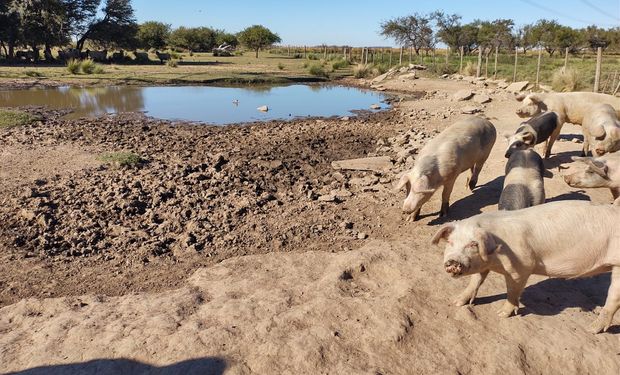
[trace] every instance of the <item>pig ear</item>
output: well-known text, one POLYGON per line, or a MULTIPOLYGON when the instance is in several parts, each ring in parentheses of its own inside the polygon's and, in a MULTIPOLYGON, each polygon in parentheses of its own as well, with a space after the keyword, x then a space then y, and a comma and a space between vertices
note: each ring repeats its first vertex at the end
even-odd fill
POLYGON ((415 193, 432 193, 437 189, 433 189, 429 187, 430 183, 428 176, 424 175, 419 178, 413 183, 412 188, 415 193))
POLYGON ((600 176, 606 179, 609 179, 607 172, 608 172, 608 168, 606 164, 600 161, 598 161, 594 159, 590 159, 587 161, 588 167, 588 168, 600 176))
POLYGON ((529 145, 534 145, 536 141, 536 138, 534 134, 530 132, 525 132, 523 135, 523 142, 529 145))
POLYGON ((532 102, 533 103, 537 104, 541 102, 542 102, 542 98, 536 94, 531 94, 530 93, 529 98, 532 102))
POLYGON ((600 139, 605 137, 606 133, 605 128, 601 125, 585 125, 587 126, 587 130, 590 134, 592 136, 597 139, 600 139))
POLYGON ((437 245, 442 239, 446 240, 450 234, 454 231, 454 224, 447 224, 442 227, 439 230, 434 236, 431 241, 432 245, 437 245))
POLYGON ((492 235, 485 231, 481 229, 477 229, 475 232, 474 237, 478 244, 478 248, 479 254, 482 260, 486 262, 488 259, 488 255, 489 255, 497 250, 498 246, 494 239, 492 235))
POLYGON ((411 185, 409 176, 408 174, 404 174, 400 179, 398 183, 394 189, 395 192, 399 191, 404 187, 406 186, 407 195, 408 195, 411 189, 411 185))
POLYGON ((515 99, 520 102, 524 100, 527 96, 528 95, 530 94, 527 93, 521 93, 517 95, 516 94, 515 99))

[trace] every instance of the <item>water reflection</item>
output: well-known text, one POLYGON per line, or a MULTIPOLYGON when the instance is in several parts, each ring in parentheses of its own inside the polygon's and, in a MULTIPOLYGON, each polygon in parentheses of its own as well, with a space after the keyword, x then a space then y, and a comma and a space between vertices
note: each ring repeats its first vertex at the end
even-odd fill
POLYGON ((351 115, 351 110, 366 110, 373 104, 378 104, 385 98, 380 93, 339 86, 298 85, 276 86, 253 86, 241 88, 192 86, 136 87, 121 86, 80 88, 76 87, 64 87, 60 88, 0 91, 0 107, 35 105, 42 105, 54 108, 74 108, 71 118, 84 117, 93 117, 108 113, 143 111, 154 117, 224 124, 261 120, 284 119, 307 116, 334 116, 351 115), (269 112, 259 112, 256 108, 265 105, 269 107, 269 112))

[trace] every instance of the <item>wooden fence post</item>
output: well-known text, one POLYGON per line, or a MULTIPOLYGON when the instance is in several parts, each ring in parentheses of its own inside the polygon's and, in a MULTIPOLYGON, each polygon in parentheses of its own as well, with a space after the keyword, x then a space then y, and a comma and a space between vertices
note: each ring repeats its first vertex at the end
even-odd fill
POLYGON ((535 87, 537 88, 541 87, 539 85, 539 77, 541 61, 542 52, 542 48, 540 45, 538 51, 538 56, 536 74, 536 82, 535 87))
POLYGON ((497 71, 498 57, 498 51, 499 47, 497 44, 495 47, 494 65, 494 70, 493 79, 496 79, 497 75, 497 71))
POLYGON ((304 46, 304 59, 307 58, 307 46, 304 46))
POLYGON ((460 46, 460 58, 459 73, 461 73, 463 69, 463 63, 464 47, 462 46, 460 46))
POLYGON ((400 50, 399 65, 402 65, 402 61, 403 57, 404 47, 403 48, 401 45, 400 50))
POLYGON ((412 62, 413 54, 413 47, 410 47, 409 50, 409 64, 413 63, 412 62))
POLYGON ((490 53, 490 50, 487 54, 485 49, 485 73, 484 75, 487 79, 488 77, 488 57, 490 53))
POLYGON ((389 50, 389 66, 391 69, 392 65, 392 55, 393 51, 391 47, 389 50))
POLYGON ((513 78, 513 82, 517 81, 516 80, 517 69, 518 53, 518 49, 519 48, 515 47, 515 60, 514 65, 513 78))
POLYGON ((482 58, 482 46, 479 46, 478 49, 479 49, 478 58, 477 68, 476 73, 476 77, 480 77, 481 72, 482 58))
POLYGON ((597 50, 597 58, 595 75, 594 90, 593 88, 594 93, 599 91, 600 79, 600 74, 602 58, 602 47, 598 47, 597 50))
POLYGON ((365 64, 368 64, 368 60, 369 48, 366 48, 365 55, 365 64))

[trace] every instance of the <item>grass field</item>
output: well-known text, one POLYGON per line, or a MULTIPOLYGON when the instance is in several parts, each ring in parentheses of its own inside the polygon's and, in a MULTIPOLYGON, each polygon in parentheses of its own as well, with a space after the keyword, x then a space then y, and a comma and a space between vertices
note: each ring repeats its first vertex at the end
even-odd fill
POLYGON ((248 53, 242 56, 220 57, 214 57, 209 53, 183 54, 176 67, 161 64, 152 56, 153 63, 147 65, 127 64, 128 65, 101 64, 104 73, 96 74, 71 74, 65 66, 57 65, 30 65, 0 66, 0 78, 16 79, 23 78, 29 78, 48 79, 63 82, 85 84, 96 84, 104 81, 125 84, 201 83, 205 84, 214 83, 234 84, 259 83, 281 83, 301 81, 324 80, 328 79, 320 70, 312 66, 322 66, 330 78, 335 78, 350 75, 352 71, 348 65, 334 70, 331 61, 312 61, 305 59, 299 59, 263 52, 257 60, 253 54, 248 53))
MULTIPOLYGON (((342 52, 330 51, 326 56, 319 50, 310 50, 305 54, 295 51, 289 52, 285 47, 263 52, 257 60, 251 52, 241 56, 215 57, 210 53, 182 54, 177 66, 173 67, 155 61, 155 55, 151 56, 152 63, 147 65, 129 64, 125 65, 105 64, 101 65, 103 72, 92 74, 71 74, 65 66, 28 65, 0 66, 0 79, 33 78, 85 85, 106 83, 123 84, 181 84, 185 83, 204 84, 246 84, 283 83, 305 81, 323 81, 353 75, 353 66, 344 63, 342 52)), ((596 57, 590 53, 579 56, 569 56, 568 67, 573 70, 576 90, 593 90, 596 57)), ((446 66, 444 52, 439 50, 436 57, 404 54, 402 64, 414 63, 427 65, 430 69, 424 74, 434 76, 444 73, 453 73, 459 70, 459 54, 452 54, 446 66)), ((620 55, 603 56, 600 90, 604 92, 612 92, 620 77, 620 55)), ((529 51, 527 55, 519 54, 516 81, 528 80, 534 82, 536 78, 537 53, 529 51)), ((564 64, 564 58, 560 53, 551 58, 543 52, 541 63, 540 84, 551 85, 553 76, 564 64)), ((387 48, 382 54, 378 49, 369 55, 369 62, 375 64, 374 75, 384 71, 399 63, 399 50, 392 50, 391 64, 387 48)), ((497 78, 503 78, 509 82, 513 81, 514 55, 501 54, 498 58, 497 78)), ((494 71, 494 57, 491 53, 485 75, 485 61, 483 57, 482 74, 492 78, 494 71)), ((469 64, 474 73, 478 55, 464 56, 463 68, 469 64)), ((361 49, 356 48, 352 57, 354 62, 359 62, 361 49)))

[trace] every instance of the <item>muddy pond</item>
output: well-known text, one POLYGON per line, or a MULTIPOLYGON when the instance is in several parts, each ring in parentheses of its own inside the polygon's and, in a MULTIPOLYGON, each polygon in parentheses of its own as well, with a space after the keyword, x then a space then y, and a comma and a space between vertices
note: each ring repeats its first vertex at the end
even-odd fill
POLYGON ((343 86, 323 85, 307 85, 298 84, 285 86, 222 87, 202 86, 171 86, 149 87, 120 86, 98 87, 67 87, 21 90, 0 90, 0 107, 12 107, 32 105, 41 105, 53 108, 73 108, 69 118, 94 117, 108 113, 143 112, 150 116, 163 119, 193 121, 221 125, 251 121, 282 120, 311 116, 348 116, 357 110, 370 110, 371 106, 377 105, 381 108, 375 110, 386 109, 390 106, 384 103, 385 96, 378 92, 343 86), (268 106, 268 111, 258 111, 261 106, 268 106))

